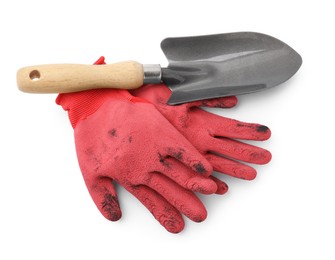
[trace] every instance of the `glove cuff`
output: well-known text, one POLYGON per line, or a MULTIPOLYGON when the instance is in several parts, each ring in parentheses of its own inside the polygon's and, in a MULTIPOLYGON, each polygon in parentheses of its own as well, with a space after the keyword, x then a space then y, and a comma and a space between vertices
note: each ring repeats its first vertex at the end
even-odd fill
POLYGON ((75 128, 78 122, 85 119, 89 116, 96 112, 102 105, 105 101, 109 99, 120 100, 127 100, 131 102, 136 102, 149 103, 145 100, 137 97, 132 96, 127 90, 105 89, 96 89, 94 90, 90 90, 78 92, 70 93, 63 93, 58 95, 56 99, 56 104, 61 105, 64 110, 68 112, 69 119, 73 128, 75 128))
POLYGON ((110 95, 110 91, 101 89, 97 90, 92 90, 84 91, 73 93, 67 93, 59 94, 56 99, 56 104, 61 105, 64 110, 68 112, 69 119, 73 128, 75 128, 78 122, 86 118, 96 112, 99 108, 105 101, 110 95))

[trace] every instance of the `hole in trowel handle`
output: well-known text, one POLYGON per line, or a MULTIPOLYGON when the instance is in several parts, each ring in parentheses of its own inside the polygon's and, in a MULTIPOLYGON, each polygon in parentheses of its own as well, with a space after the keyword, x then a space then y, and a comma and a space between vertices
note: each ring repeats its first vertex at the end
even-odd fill
POLYGON ((40 72, 38 70, 34 70, 30 72, 29 76, 32 81, 36 81, 40 79, 40 72))

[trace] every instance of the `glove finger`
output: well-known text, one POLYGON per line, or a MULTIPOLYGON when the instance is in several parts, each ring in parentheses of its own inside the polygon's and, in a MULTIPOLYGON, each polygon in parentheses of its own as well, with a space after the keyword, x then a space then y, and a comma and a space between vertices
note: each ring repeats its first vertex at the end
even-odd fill
POLYGON ((228 118, 220 117, 215 120, 212 126, 213 131, 215 136, 221 136, 231 138, 241 139, 248 140, 254 140, 261 141, 269 139, 271 135, 270 129, 266 126, 260 124, 248 123, 243 122, 236 120, 228 118))
POLYGON ((149 173, 150 178, 147 179, 146 185, 154 190, 158 193, 163 197, 172 205, 178 210, 190 219, 196 222, 201 222, 207 218, 207 212, 203 204, 197 196, 192 192, 184 188, 177 184, 173 181, 165 176, 157 172, 158 173, 149 173))
POLYGON ((217 187, 218 187, 216 192, 214 193, 221 195, 225 194, 228 190, 228 185, 226 183, 211 175, 211 176, 208 177, 210 178, 216 183, 217 187))
POLYGON ((93 200, 99 210, 103 216, 107 219, 111 221, 116 221, 120 219, 122 214, 119 204, 117 194, 115 188, 113 184, 113 180, 107 177, 97 178, 92 182, 85 178, 86 185, 93 200))
POLYGON ((191 169, 187 167, 173 158, 165 158, 159 169, 160 172, 181 186, 187 189, 192 191, 197 192, 204 194, 212 194, 216 192, 218 188, 215 182, 211 179, 200 175, 191 169))
POLYGON ((255 169, 247 165, 216 155, 210 153, 206 155, 206 159, 212 164, 214 170, 216 171, 236 178, 248 180, 252 180, 256 177, 257 173, 255 169))
POLYGON ((184 221, 182 216, 178 210, 174 207, 165 199, 155 191, 148 187, 141 185, 136 186, 124 187, 132 194, 150 211, 158 222, 168 231, 172 233, 177 233, 181 232, 184 228, 184 221))
POLYGON ((185 104, 189 107, 199 107, 203 106, 203 107, 222 108, 229 108, 234 107, 237 103, 238 102, 237 97, 233 96, 229 96, 231 97, 226 97, 209 99, 197 101, 187 103, 185 104))
POLYGON ((192 113, 192 121, 197 123, 199 126, 208 128, 210 133, 212 136, 248 140, 254 140, 261 141, 269 139, 271 135, 270 129, 266 126, 260 124, 248 123, 216 115, 203 110, 198 109, 196 113, 192 113))
POLYGON ((223 138, 212 138, 210 142, 211 151, 225 156, 245 162, 257 164, 264 164, 268 163, 271 159, 271 153, 268 151, 262 148, 231 139, 223 138))
MULTIPOLYGON (((199 151, 194 148, 185 138, 185 142, 181 143, 179 143, 175 146, 179 148, 169 147, 168 147, 165 155, 161 155, 160 157, 160 161, 163 166, 166 162, 166 158, 171 157, 182 163, 189 168, 190 168, 197 173, 203 176, 209 177, 212 172, 212 168, 208 161, 201 155, 199 151)), ((173 139, 171 139, 171 142, 173 142, 173 139)), ((175 139, 174 142, 176 141, 175 139)))

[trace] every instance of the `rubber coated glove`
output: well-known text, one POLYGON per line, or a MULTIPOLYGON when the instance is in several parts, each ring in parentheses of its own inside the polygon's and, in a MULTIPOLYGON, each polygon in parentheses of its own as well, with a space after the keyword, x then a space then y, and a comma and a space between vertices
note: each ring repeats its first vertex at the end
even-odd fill
POLYGON ((85 182, 91 196, 101 213, 109 220, 116 221, 122 216, 115 188, 112 182, 116 181, 143 203, 160 223, 169 231, 175 233, 180 232, 184 227, 184 222, 181 213, 194 221, 199 222, 203 221, 207 215, 205 207, 194 193, 212 194, 223 188, 216 179, 208 176, 213 172, 210 164, 162 115, 152 104, 143 99, 134 97, 126 90, 100 89, 58 95, 56 102, 68 111, 69 118, 74 130, 76 150, 79 163, 85 182))
POLYGON ((166 104, 172 92, 163 84, 159 85, 147 85, 135 90, 131 92, 134 96, 140 97, 154 104, 164 117, 190 141, 205 157, 211 164, 215 171, 230 175, 242 179, 251 180, 256 177, 256 170, 250 166, 240 163, 243 162, 258 164, 265 164, 269 162, 271 158, 270 152, 264 149, 241 142, 235 139, 260 141, 269 139, 271 133, 269 128, 263 125, 247 123, 223 117, 207 112, 200 108, 202 106, 206 107, 227 108, 234 107, 237 103, 237 97, 227 97, 187 103, 181 105, 171 106, 166 104))

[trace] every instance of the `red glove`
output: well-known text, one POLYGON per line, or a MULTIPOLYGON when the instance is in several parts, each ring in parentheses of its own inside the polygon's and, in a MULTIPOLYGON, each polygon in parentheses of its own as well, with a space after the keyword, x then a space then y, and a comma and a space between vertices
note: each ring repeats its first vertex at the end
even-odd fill
POLYGON ((156 107, 172 125, 182 133, 206 158, 212 165, 214 170, 223 173, 239 178, 250 180, 256 178, 256 169, 241 163, 235 160, 257 164, 265 164, 269 162, 271 158, 270 152, 261 148, 244 143, 233 139, 256 140, 266 140, 270 137, 271 133, 267 126, 256 124, 246 123, 218 116, 200 109, 200 106, 210 107, 227 108, 235 106, 237 102, 236 97, 228 97, 188 103, 176 106, 170 106, 166 104, 172 92, 164 85, 148 85, 132 91, 133 95, 143 98, 153 103, 156 107))
POLYGON ((195 222, 203 221, 206 217, 206 210, 202 203, 193 192, 199 192, 205 194, 211 194, 216 192, 218 188, 216 182, 207 177, 212 173, 212 167, 205 159, 157 110, 152 104, 140 98, 136 98, 124 90, 100 89, 59 95, 56 102, 68 111, 69 117, 74 130, 76 148, 79 164, 87 187, 97 207, 106 218, 112 221, 118 220, 122 215, 113 181, 116 181, 141 201, 161 224, 169 231, 175 233, 180 232, 184 226, 184 222, 180 212, 195 222))

